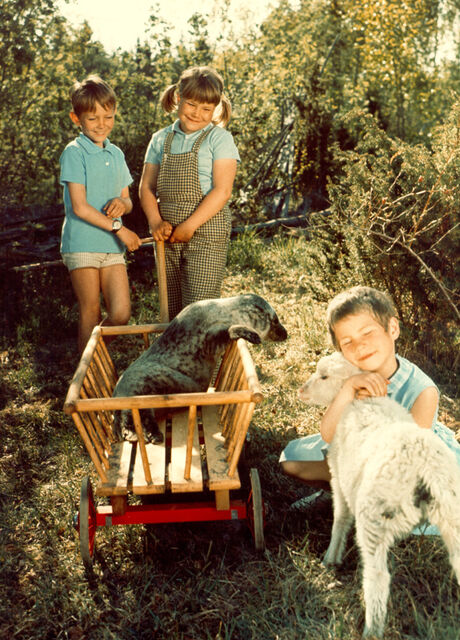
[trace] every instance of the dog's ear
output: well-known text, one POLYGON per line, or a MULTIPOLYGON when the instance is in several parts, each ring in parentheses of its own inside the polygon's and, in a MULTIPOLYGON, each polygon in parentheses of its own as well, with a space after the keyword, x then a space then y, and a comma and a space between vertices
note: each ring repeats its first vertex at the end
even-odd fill
POLYGON ((262 341, 258 333, 252 329, 248 328, 247 326, 241 325, 233 325, 229 327, 228 332, 230 339, 235 340, 239 338, 242 338, 254 344, 260 344, 262 341))

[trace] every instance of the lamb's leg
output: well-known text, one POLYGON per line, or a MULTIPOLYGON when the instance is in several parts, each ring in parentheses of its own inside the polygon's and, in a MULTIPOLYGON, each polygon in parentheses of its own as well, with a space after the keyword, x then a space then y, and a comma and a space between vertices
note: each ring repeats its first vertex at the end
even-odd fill
POLYGON ((346 502, 341 489, 337 481, 332 478, 331 484, 333 495, 333 523, 330 543, 323 560, 323 564, 327 566, 341 563, 347 539, 347 535, 353 523, 353 516, 346 502))
POLYGON ((456 576, 458 585, 460 585, 460 531, 452 531, 449 538, 442 532, 442 536, 448 550, 450 562, 456 576))
POLYGON ((458 515, 455 514, 454 518, 449 518, 449 514, 445 512, 441 514, 442 508, 437 511, 436 515, 430 513, 430 522, 438 527, 439 530, 449 553, 449 559, 457 579, 458 584, 460 585, 460 524, 458 515))
POLYGON ((365 606, 365 625, 362 638, 374 637, 379 638, 383 637, 390 583, 390 576, 387 563, 389 546, 388 541, 388 532, 383 530, 377 523, 371 523, 368 513, 365 518, 357 518, 356 524, 357 540, 360 548, 363 567, 363 586, 365 606))

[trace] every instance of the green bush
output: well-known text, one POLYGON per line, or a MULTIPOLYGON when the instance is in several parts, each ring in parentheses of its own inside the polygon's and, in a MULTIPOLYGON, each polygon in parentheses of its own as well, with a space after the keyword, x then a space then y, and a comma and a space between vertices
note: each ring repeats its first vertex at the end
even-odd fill
POLYGON ((413 349, 420 351, 432 360, 451 369, 457 364, 453 347, 458 341, 459 300, 457 255, 459 239, 458 212, 460 208, 460 194, 458 188, 460 165, 459 127, 460 105, 456 105, 444 124, 435 133, 432 152, 422 145, 411 146, 387 136, 371 115, 356 111, 349 114, 346 125, 355 131, 359 140, 356 149, 342 153, 342 175, 339 182, 330 184, 330 196, 334 203, 333 215, 326 221, 336 241, 333 259, 336 272, 346 271, 348 281, 359 282, 385 289, 392 295, 399 309, 402 322, 411 328, 413 349), (343 249, 337 252, 337 244, 343 249))

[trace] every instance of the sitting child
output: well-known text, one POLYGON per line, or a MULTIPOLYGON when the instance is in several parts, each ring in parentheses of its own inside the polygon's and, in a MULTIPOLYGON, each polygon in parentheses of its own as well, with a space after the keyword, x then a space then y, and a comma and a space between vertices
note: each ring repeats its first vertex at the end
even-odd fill
MULTIPOLYGON (((310 486, 329 490, 330 473, 327 458, 328 443, 332 442, 337 424, 345 407, 356 398, 387 395, 410 411, 414 419, 421 428, 432 428, 435 434, 440 437, 455 454, 460 466, 460 446, 451 430, 437 421, 439 392, 433 381, 414 364, 395 353, 395 342, 400 332, 396 310, 390 296, 370 287, 358 286, 337 295, 330 303, 327 312, 327 323, 334 347, 350 362, 361 369, 363 373, 349 377, 322 417, 320 433, 290 441, 279 458, 283 472, 299 479, 310 486)), ((324 499, 323 490, 294 503, 293 508, 306 508, 324 499)))

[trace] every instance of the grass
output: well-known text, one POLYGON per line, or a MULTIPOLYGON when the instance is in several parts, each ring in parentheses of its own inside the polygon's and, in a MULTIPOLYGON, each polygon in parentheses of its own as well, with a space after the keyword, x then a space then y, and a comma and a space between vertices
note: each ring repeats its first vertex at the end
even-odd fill
MULTIPOLYGON (((324 509, 308 517, 289 512, 288 505, 300 495, 300 486, 279 473, 278 456, 289 439, 316 431, 320 410, 303 406, 296 398, 297 388, 311 372, 318 357, 330 350, 323 323, 326 301, 335 292, 328 289, 321 274, 324 267, 303 237, 277 238, 270 243, 249 234, 233 242, 223 296, 254 290, 272 303, 289 332, 288 342, 250 347, 265 394, 264 402, 256 408, 245 453, 248 465, 258 467, 267 509, 266 537, 267 551, 258 556, 244 522, 121 527, 97 530, 98 555, 93 575, 85 575, 71 518, 78 506, 81 477, 95 473, 72 421, 62 413, 62 403, 76 364, 76 312, 65 273, 38 274, 16 283, 9 301, 9 327, 1 348, 0 416, 2 433, 0 451, 0 636, 24 640, 129 640, 133 639, 184 640, 352 640, 359 638, 364 625, 358 553, 351 539, 345 564, 338 570, 325 570, 320 563, 328 544, 332 513, 324 509)), ((392 552, 393 580, 385 640, 458 640, 459 617, 459 588, 451 573, 444 546, 439 539, 410 538, 397 545, 392 552)), ((159 302, 150 268, 133 263, 129 269, 133 287, 134 319, 138 322, 155 321, 159 302)), ((454 396, 455 378, 450 385, 442 388, 441 417, 450 427, 458 426, 458 407, 454 396)), ((132 358, 131 344, 115 342, 111 346, 121 367, 132 358)), ((410 340, 402 345, 405 355, 410 355, 410 340)))

